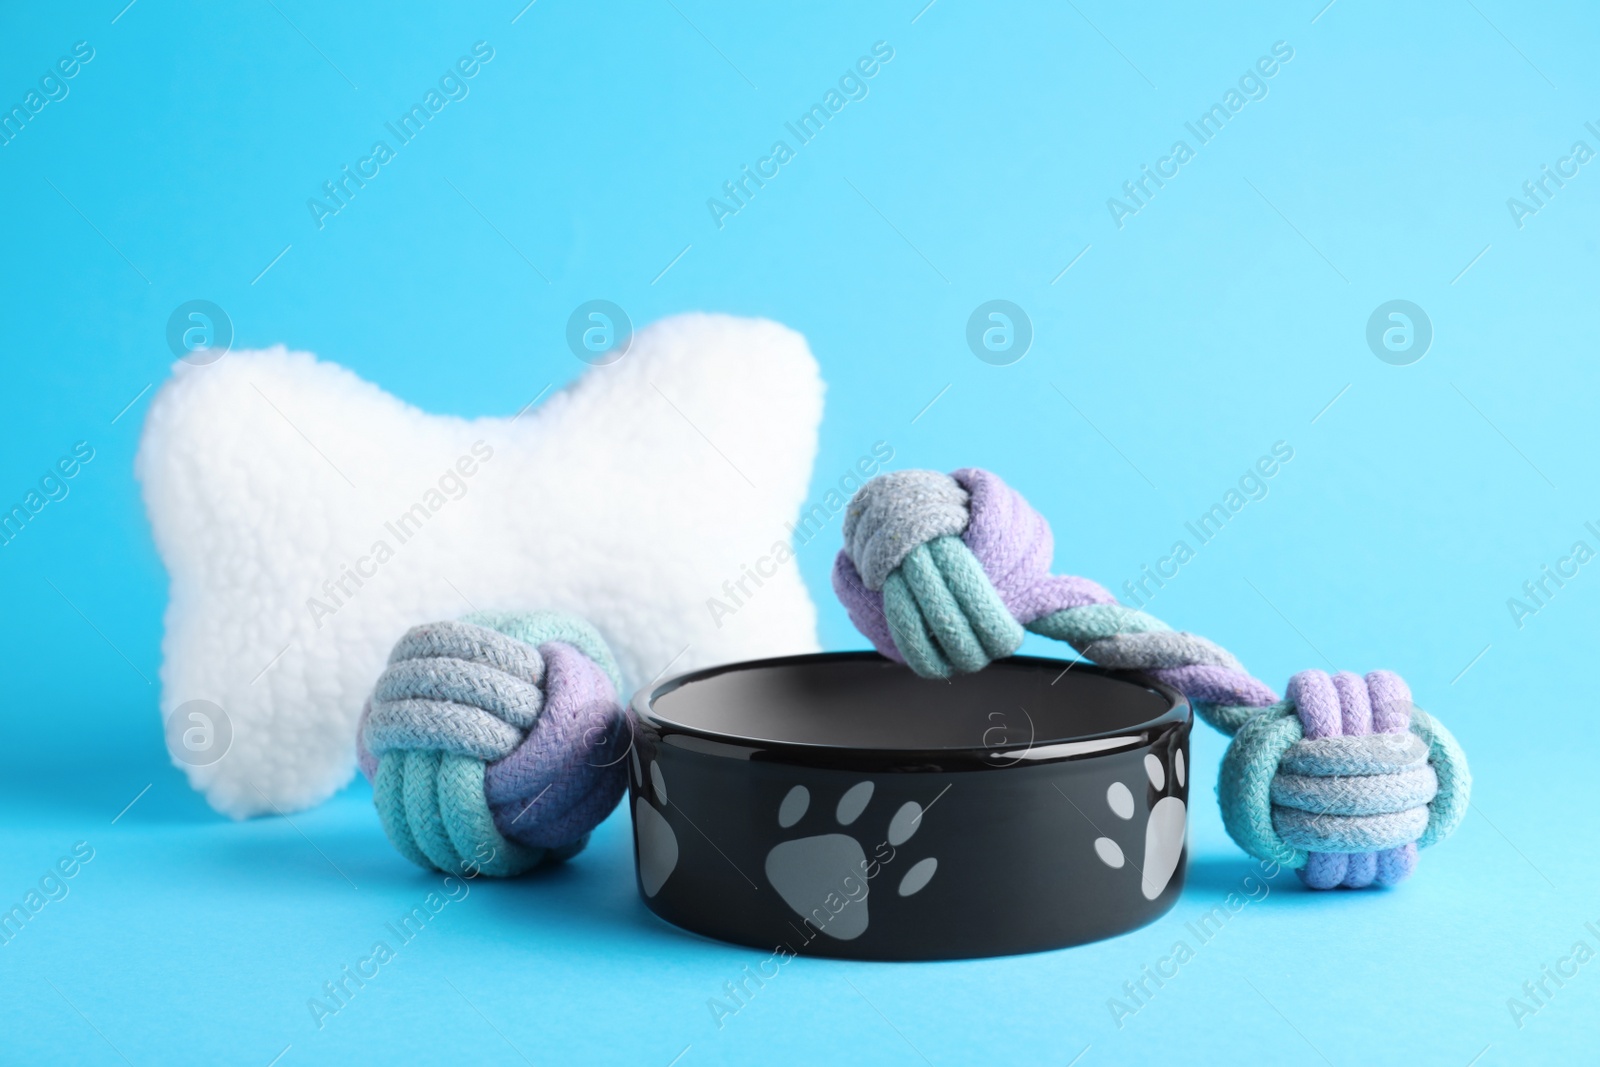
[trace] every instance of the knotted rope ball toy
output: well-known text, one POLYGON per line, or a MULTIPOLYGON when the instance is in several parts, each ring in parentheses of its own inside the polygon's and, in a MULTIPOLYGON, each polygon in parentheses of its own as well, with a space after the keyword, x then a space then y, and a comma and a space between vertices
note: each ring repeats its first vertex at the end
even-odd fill
POLYGON ((1151 615, 1120 605, 1106 589, 1085 578, 1049 574, 1054 541, 1047 521, 996 475, 976 468, 947 474, 917 470, 878 475, 859 490, 848 506, 832 583, 855 625, 882 654, 929 678, 972 672, 1016 651, 1027 630, 1063 641, 1100 666, 1141 671, 1185 694, 1201 718, 1234 738, 1223 760, 1218 790, 1225 827, 1246 853, 1296 870, 1308 886, 1319 889, 1396 884, 1414 871, 1418 850, 1449 836, 1465 814, 1471 784, 1465 756, 1447 729, 1412 703, 1409 688, 1392 672, 1377 671, 1365 676, 1306 671, 1292 677, 1285 699, 1247 673, 1235 657, 1206 638, 1173 629, 1151 615))
POLYGON ((398 851, 419 865, 448 872, 513 876, 544 862, 564 860, 582 850, 592 830, 613 810, 626 786, 627 729, 618 697, 621 682, 613 656, 601 636, 587 622, 557 613, 515 614, 478 613, 459 620, 414 626, 397 643, 364 711, 358 734, 359 763, 374 787, 374 801, 386 833, 398 851))

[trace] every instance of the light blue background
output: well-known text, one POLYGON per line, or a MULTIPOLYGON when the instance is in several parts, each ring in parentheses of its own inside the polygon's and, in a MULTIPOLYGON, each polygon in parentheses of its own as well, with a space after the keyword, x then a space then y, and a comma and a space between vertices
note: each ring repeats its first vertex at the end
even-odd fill
MULTIPOLYGON (((7 507, 80 439, 97 457, 0 557, 7 695, 0 759, 0 903, 11 904, 80 839, 94 858, 0 955, 0 1061, 101 1063, 564 1062, 677 1063, 1268 1062, 1496 1064, 1591 1059, 1600 1027, 1600 962, 1589 963, 1519 1030, 1506 1002, 1600 920, 1592 693, 1600 563, 1591 563, 1519 630, 1505 602, 1600 520, 1593 436, 1600 164, 1590 164, 1519 230, 1505 203, 1599 119, 1595 15, 1577 3, 1528 9, 1500 0, 1422 5, 1186 5, 897 3, 752 5, 683 0, 597 5, 513 0, 411 9, 266 0, 229 4, 104 0, 65 12, 34 4, 0 14, 0 103, 11 106, 77 40, 96 57, 0 155, 4 205, 0 495, 7 507), (690 308, 775 317, 807 335, 830 385, 814 494, 881 438, 906 466, 996 468, 1054 522, 1058 568, 1121 589, 1279 439, 1296 457, 1150 605, 1163 619, 1218 639, 1275 686, 1302 668, 1398 669, 1471 754, 1477 784, 1468 820, 1397 892, 1308 895, 1283 876, 1119 1030, 1105 1003, 1252 870, 1222 832, 1211 796, 1221 740, 1196 732, 1190 885, 1163 922, 1104 943, 1022 958, 934 965, 792 963, 719 1031, 705 1002, 763 954, 699 940, 656 922, 634 892, 626 815, 617 812, 578 861, 550 876, 475 886, 319 1031, 305 1003, 437 883, 392 853, 360 784, 308 814, 234 824, 211 813, 167 763, 155 690, 166 587, 130 469, 149 393, 170 372, 164 325, 178 303, 204 297, 228 309, 242 348, 281 343, 314 351, 431 410, 499 415, 583 369, 561 341, 568 312, 594 296, 617 301, 641 324, 690 308), (472 85, 320 232, 304 204, 479 39, 496 51, 472 85), (880 39, 896 52, 869 88, 719 232, 704 203, 880 39), (1295 49, 1270 86, 1120 231, 1105 203, 1280 39, 1295 49), (1015 366, 983 364, 964 345, 968 313, 992 297, 1026 308, 1036 340, 1015 366), (1420 363, 1391 367, 1365 346, 1368 314, 1394 297, 1426 308, 1436 337, 1420 363)), ((835 529, 800 553, 829 648, 861 646, 827 589, 835 529)))

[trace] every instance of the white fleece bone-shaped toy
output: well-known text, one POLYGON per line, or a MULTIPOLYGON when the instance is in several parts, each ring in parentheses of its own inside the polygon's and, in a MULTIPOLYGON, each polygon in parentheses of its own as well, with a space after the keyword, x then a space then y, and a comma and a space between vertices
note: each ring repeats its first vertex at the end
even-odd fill
POLYGON ((396 640, 412 625, 482 610, 567 610, 591 620, 615 650, 628 687, 646 684, 662 673, 744 658, 816 651, 815 610, 786 545, 810 479, 824 386, 803 337, 773 322, 695 314, 666 319, 636 334, 626 355, 512 417, 468 419, 425 414, 338 366, 286 349, 232 353, 205 367, 180 363, 151 406, 136 464, 155 537, 172 582, 161 668, 163 720, 192 699, 220 705, 233 736, 222 759, 176 759, 215 808, 237 818, 319 804, 350 779, 355 765, 355 733, 363 702, 396 640), (730 614, 707 606, 763 556, 783 560, 730 614))

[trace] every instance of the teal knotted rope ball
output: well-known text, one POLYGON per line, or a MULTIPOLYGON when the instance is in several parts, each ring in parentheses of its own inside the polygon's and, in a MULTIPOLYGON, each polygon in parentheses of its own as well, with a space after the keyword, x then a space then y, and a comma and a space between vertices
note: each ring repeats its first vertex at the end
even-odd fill
POLYGON ((1308 877, 1336 884, 1395 884, 1414 868, 1416 851, 1446 837, 1465 815, 1470 788, 1465 755, 1447 730, 1411 702, 1409 690, 1398 676, 1381 670, 1365 676, 1305 671, 1291 679, 1288 696, 1242 723, 1224 757, 1218 788, 1224 823, 1232 837, 1253 855, 1309 872, 1308 877))
POLYGON ((1231 653, 1203 637, 1175 630, 1148 614, 1120 605, 1108 591, 1085 578, 1049 574, 1054 539, 1048 524, 1020 495, 987 470, 966 469, 950 474, 909 470, 878 476, 860 489, 848 506, 832 581, 853 622, 882 653, 931 678, 974 671, 1017 650, 1027 630, 1061 640, 1101 666, 1141 671, 1185 693, 1199 716, 1235 738, 1223 763, 1219 792, 1226 828, 1243 849, 1261 859, 1293 868, 1313 888, 1387 886, 1410 876, 1418 850, 1449 836, 1465 814, 1471 784, 1465 756, 1443 725, 1414 706, 1405 683, 1386 670, 1365 676, 1307 671, 1293 677, 1285 699, 1248 673, 1231 653))
POLYGON ((415 626, 398 641, 364 711, 357 746, 384 829, 397 850, 419 865, 452 873, 515 875, 544 862, 566 859, 584 848, 590 832, 614 809, 625 787, 626 727, 618 696, 621 684, 613 655, 600 635, 585 621, 557 613, 480 613, 458 620, 415 626))

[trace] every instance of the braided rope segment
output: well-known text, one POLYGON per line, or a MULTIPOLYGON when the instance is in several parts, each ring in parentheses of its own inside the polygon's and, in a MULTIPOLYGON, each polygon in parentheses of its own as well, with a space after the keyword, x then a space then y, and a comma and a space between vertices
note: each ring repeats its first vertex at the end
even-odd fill
POLYGON ((581 852, 591 831, 615 807, 627 782, 621 761, 627 747, 616 664, 604 641, 586 622, 558 614, 479 614, 411 628, 398 642, 364 710, 357 741, 361 765, 374 787, 374 802, 386 832, 396 849, 419 866, 457 873, 468 870, 506 877, 581 852))
POLYGON ((928 678, 970 673, 1017 651, 1027 630, 1065 642, 1086 658, 1108 668, 1140 671, 1183 692, 1202 719, 1236 739, 1224 760, 1219 792, 1228 831, 1248 853, 1296 869, 1312 887, 1391 885, 1411 874, 1417 850, 1447 836, 1464 815, 1470 783, 1465 757, 1445 728, 1413 706, 1404 682, 1390 672, 1295 675, 1286 700, 1248 673, 1233 655, 1204 637, 1176 630, 1147 613, 1123 606, 1103 587, 1085 578, 1049 574, 1054 541, 1049 524, 1017 493, 991 472, 969 468, 954 472, 902 471, 878 476, 860 489, 846 510, 843 548, 834 562, 833 586, 854 623, 880 652, 928 678), (1374 746, 1404 749, 1405 760, 1374 750, 1374 746))

